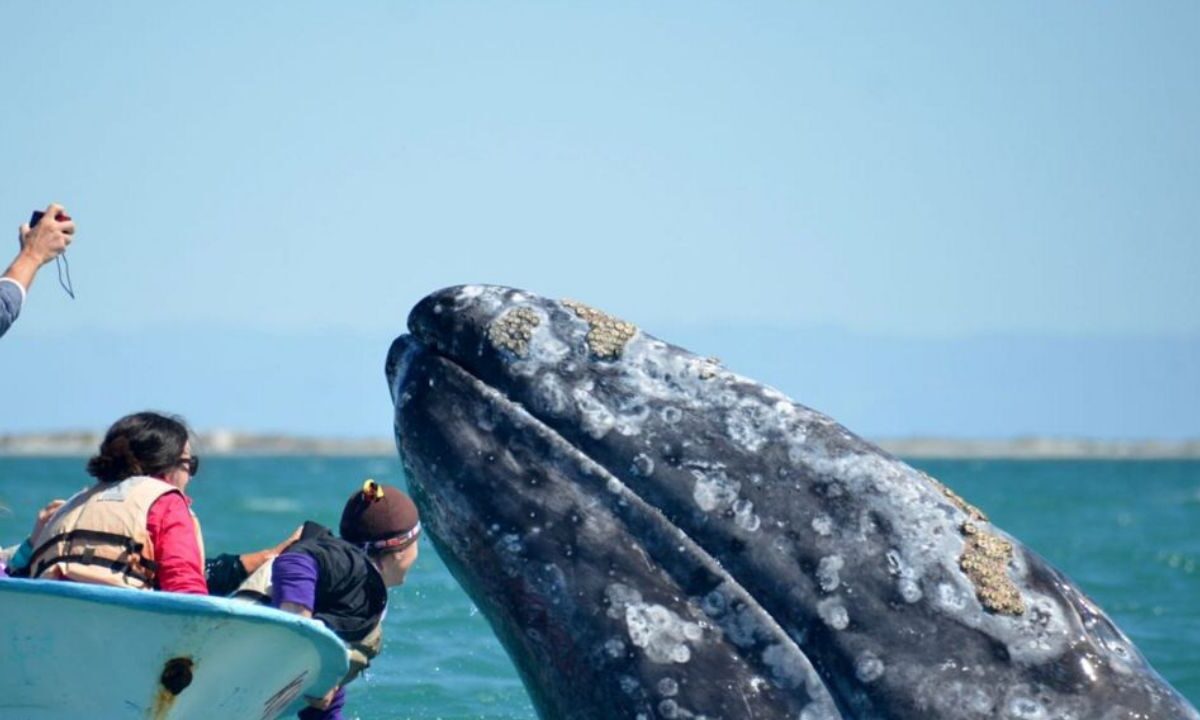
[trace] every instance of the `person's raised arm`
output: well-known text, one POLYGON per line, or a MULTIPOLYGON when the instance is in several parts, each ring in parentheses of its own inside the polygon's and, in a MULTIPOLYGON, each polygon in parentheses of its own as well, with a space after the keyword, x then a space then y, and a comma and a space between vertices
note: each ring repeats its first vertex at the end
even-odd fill
POLYGON ((75 231, 75 223, 65 214, 65 210, 61 205, 51 204, 46 209, 42 218, 35 227, 31 228, 27 223, 20 226, 19 231, 20 250, 2 277, 18 284, 26 292, 31 285, 39 268, 63 253, 71 242, 75 231))
POLYGON ((300 537, 302 526, 294 531, 291 535, 275 546, 257 551, 239 555, 223 554, 205 560, 205 570, 210 594, 222 596, 232 594, 243 582, 266 562, 276 557, 300 537))

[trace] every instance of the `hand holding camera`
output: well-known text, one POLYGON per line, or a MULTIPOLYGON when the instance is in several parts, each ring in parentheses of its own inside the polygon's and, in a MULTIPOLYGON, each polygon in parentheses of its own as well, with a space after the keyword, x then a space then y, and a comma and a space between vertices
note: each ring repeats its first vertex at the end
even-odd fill
POLYGON ((29 223, 20 227, 19 236, 21 251, 41 266, 63 254, 73 238, 75 224, 61 205, 52 204, 44 211, 35 211, 32 215, 29 223))

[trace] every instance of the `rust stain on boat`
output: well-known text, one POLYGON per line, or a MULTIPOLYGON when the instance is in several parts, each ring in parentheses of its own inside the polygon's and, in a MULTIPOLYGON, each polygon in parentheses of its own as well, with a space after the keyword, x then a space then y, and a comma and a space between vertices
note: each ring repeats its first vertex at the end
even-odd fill
POLYGON ((164 665, 154 703, 149 717, 153 720, 165 720, 170 717, 170 713, 178 696, 191 684, 193 677, 194 661, 189 657, 176 657, 167 661, 164 665))

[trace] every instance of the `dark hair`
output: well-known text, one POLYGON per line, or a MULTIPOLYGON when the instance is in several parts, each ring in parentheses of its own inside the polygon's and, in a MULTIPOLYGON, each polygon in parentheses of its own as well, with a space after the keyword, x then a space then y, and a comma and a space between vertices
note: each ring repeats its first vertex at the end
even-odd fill
POLYGON ((148 411, 132 414, 121 418, 109 428, 100 447, 99 453, 88 461, 87 472, 101 482, 115 482, 137 475, 160 475, 177 464, 189 439, 189 431, 182 418, 148 411))

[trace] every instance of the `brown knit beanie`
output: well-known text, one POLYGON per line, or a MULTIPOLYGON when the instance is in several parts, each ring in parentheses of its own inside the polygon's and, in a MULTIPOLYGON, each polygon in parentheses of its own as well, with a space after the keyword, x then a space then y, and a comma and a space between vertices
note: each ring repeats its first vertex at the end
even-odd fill
POLYGON ((392 486, 379 484, 372 480, 367 480, 360 491, 354 493, 346 503, 340 522, 340 534, 344 540, 361 546, 369 552, 401 551, 416 541, 421 531, 418 511, 412 500, 402 491, 392 486))

